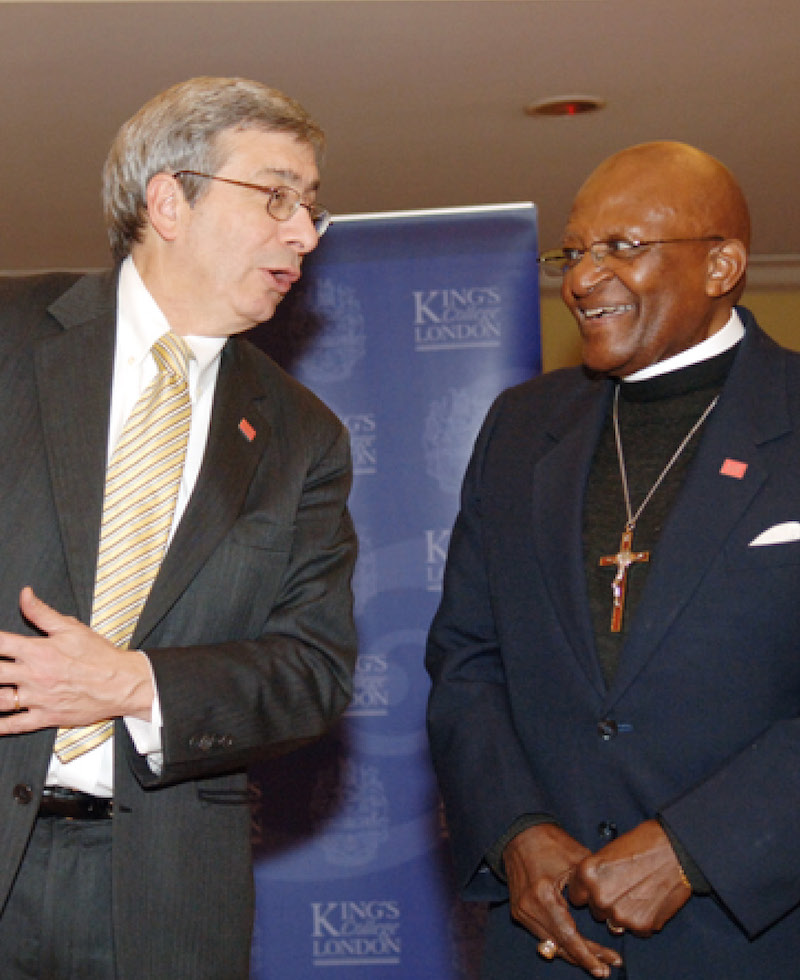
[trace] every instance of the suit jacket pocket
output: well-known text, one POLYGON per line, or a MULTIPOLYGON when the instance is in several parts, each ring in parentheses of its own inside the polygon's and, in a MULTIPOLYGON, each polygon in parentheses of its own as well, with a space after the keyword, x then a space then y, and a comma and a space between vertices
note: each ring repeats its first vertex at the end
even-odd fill
POLYGON ((737 543, 729 545, 725 551, 725 560, 729 569, 765 569, 773 567, 796 565, 800 564, 800 541, 794 541, 758 546, 752 546, 748 544, 756 535, 752 535, 746 544, 737 543))
POLYGON ((290 552, 295 532, 295 525, 278 523, 267 518, 260 511, 242 517, 231 527, 231 538, 236 544, 285 554, 290 552))
POLYGON ((256 639, 262 635, 287 571, 291 556, 295 534, 295 525, 267 519, 258 511, 239 518, 211 555, 187 589, 182 601, 191 612, 191 632, 187 633, 186 619, 181 622, 180 644, 222 642, 232 639, 256 639))
POLYGON ((232 806, 253 805, 257 800, 257 793, 248 786, 248 788, 243 790, 235 789, 208 789, 198 788, 198 796, 201 802, 226 806, 232 806))

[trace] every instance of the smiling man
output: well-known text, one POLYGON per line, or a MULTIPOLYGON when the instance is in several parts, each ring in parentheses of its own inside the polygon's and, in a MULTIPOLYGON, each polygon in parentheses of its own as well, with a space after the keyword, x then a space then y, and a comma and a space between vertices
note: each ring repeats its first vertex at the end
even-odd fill
POLYGON ((583 362, 590 370, 622 378, 694 346, 727 324, 733 303, 741 292, 749 237, 748 209, 737 184, 723 167, 699 151, 675 144, 647 144, 626 151, 605 162, 587 181, 576 197, 563 238, 563 248, 542 256, 545 267, 563 275, 562 297, 575 317, 581 334, 583 362), (737 281, 737 290, 730 290, 729 269, 737 281), (579 261, 588 248, 588 261, 579 261))
POLYGON ((601 164, 577 193, 560 248, 542 254, 543 266, 562 278, 562 296, 579 326, 584 366, 543 376, 503 393, 489 412, 468 470, 448 558, 443 595, 429 638, 429 733, 464 895, 491 903, 482 976, 499 980, 591 976, 649 980, 792 980, 800 957, 800 845, 796 827, 800 803, 800 661, 797 651, 800 628, 800 358, 771 342, 738 301, 744 286, 749 238, 748 207, 732 174, 714 158, 683 143, 655 142, 626 149, 601 164))
POLYGON ((0 607, 0 961, 7 980, 244 980, 248 977, 253 904, 247 765, 260 758, 285 752, 323 734, 348 703, 355 657, 350 581, 356 545, 346 502, 351 478, 348 435, 333 413, 238 334, 273 316, 329 222, 316 200, 323 133, 296 102, 260 83, 234 78, 195 78, 158 95, 120 129, 105 164, 102 196, 116 268, 101 276, 49 275, 4 281, 0 289, 0 443, 4 449, 0 607))

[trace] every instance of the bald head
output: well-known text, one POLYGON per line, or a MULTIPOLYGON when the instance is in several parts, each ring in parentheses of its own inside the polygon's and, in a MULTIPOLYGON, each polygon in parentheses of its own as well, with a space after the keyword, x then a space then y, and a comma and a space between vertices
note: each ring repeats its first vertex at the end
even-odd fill
POLYGON ((609 201, 623 199, 631 205, 640 200, 643 208, 657 207, 664 213, 673 212, 675 220, 684 230, 683 234, 714 235, 740 240, 749 250, 750 236, 750 221, 748 205, 738 183, 727 167, 710 155, 685 143, 669 141, 655 141, 636 145, 614 154, 598 166, 581 188, 575 200, 576 208, 584 195, 602 193, 609 201))
POLYGON ((584 364, 593 371, 622 377, 690 348, 724 327, 744 288, 750 235, 749 211, 740 187, 727 168, 711 156, 686 144, 666 141, 641 144, 619 152, 602 163, 583 184, 574 201, 563 237, 563 248, 579 257, 563 270, 562 297, 576 319, 581 333, 584 364))

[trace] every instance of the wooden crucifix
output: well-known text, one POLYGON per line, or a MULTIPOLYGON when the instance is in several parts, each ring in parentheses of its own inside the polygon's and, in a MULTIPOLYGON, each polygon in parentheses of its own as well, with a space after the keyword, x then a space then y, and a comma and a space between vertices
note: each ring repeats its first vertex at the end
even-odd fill
POLYGON ((621 536, 619 551, 614 555, 604 556, 599 559, 599 565, 603 567, 616 566, 617 571, 612 583, 612 612, 610 628, 613 633, 621 631, 626 594, 628 570, 632 564, 637 563, 649 562, 649 551, 632 552, 632 544, 634 528, 627 524, 621 536))

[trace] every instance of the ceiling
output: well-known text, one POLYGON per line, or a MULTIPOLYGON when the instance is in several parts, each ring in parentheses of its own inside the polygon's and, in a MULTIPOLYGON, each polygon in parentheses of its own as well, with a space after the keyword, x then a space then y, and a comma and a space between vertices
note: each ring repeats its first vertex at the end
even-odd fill
POLYGON ((533 200, 539 206, 541 246, 556 245, 574 190, 604 156, 633 143, 661 137, 689 141, 720 157, 738 176, 753 207, 755 265, 781 278, 800 269, 800 56, 800 14, 797 0, 348 0, 230 2, 40 2, 0 3, 0 78, 4 95, 0 112, 0 270, 106 266, 109 256, 98 202, 99 171, 118 125, 152 95, 176 81, 198 74, 240 75, 260 79, 300 99, 330 134, 320 198, 335 214, 533 200), (608 101, 605 110, 583 117, 531 119, 522 110, 529 101, 566 94, 593 94, 608 101))

